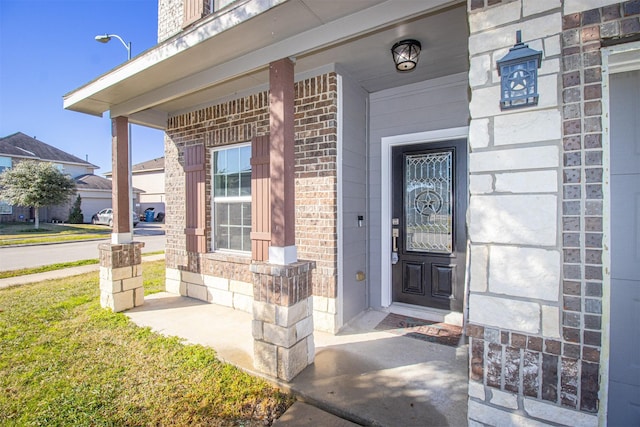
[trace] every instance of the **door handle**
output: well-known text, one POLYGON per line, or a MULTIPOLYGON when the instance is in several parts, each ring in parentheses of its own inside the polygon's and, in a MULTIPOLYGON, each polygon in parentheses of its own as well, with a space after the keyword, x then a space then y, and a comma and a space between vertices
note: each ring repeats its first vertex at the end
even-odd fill
POLYGON ((398 252, 398 249, 397 240, 399 236, 399 229, 397 228, 393 228, 392 231, 393 250, 393 252, 398 252))

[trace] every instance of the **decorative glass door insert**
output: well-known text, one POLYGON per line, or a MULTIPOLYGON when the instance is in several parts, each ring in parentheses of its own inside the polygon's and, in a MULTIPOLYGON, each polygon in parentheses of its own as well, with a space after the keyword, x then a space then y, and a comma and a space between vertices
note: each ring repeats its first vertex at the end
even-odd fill
POLYGON ((452 195, 453 191, 453 151, 442 151, 427 153, 406 155, 404 167, 405 173, 405 204, 404 209, 406 237, 405 247, 407 251, 420 252, 451 253, 453 241, 452 225, 453 217, 452 195))

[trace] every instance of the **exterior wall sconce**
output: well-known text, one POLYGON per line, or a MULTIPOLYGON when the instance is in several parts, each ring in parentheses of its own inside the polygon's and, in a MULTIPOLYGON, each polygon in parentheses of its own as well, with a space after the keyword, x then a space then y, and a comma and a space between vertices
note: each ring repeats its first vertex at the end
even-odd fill
POLYGON ((407 72, 412 70, 416 67, 421 49, 421 44, 419 41, 412 39, 407 39, 395 43, 391 49, 396 69, 401 72, 407 72))
POLYGON ((521 32, 519 29, 516 34, 516 43, 503 58, 497 61, 498 73, 501 77, 501 95, 500 106, 502 110, 537 105, 539 96, 537 90, 537 69, 541 66, 542 52, 531 49, 528 45, 521 42, 521 32))

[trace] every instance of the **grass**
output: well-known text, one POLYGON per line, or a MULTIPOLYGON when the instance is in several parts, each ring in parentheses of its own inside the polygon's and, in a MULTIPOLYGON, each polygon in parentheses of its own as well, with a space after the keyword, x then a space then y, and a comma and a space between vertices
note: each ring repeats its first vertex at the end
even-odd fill
POLYGON ((28 223, 2 223, 0 226, 0 246, 27 244, 35 244, 76 241, 107 238, 112 231, 107 227, 89 224, 61 224, 41 223, 39 229, 35 229, 33 225, 28 223))
MULTIPOLYGON (((94 425, 98 426, 169 425, 257 426, 268 425, 292 403, 292 398, 268 384, 216 359, 214 350, 196 345, 186 345, 176 338, 168 338, 136 326, 125 316, 99 307, 98 274, 91 273, 73 277, 0 290, 0 425, 94 425)), ((145 288, 151 293, 164 290, 164 261, 144 263, 145 288)))
MULTIPOLYGON (((99 259, 89 259, 85 260, 81 260, 69 262, 56 263, 42 266, 19 269, 14 270, 0 271, 0 279, 25 275, 34 274, 68 268, 73 267, 96 264, 99 264, 99 259)), ((145 253, 142 256, 161 254, 165 251, 157 251, 145 253)))

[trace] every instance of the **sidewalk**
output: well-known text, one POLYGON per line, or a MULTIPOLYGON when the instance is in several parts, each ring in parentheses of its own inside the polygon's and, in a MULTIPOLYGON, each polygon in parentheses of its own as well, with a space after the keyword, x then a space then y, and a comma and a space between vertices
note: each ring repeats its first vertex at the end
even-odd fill
MULTIPOLYGON (((55 270, 46 272, 0 279, 0 289, 48 280, 54 279, 58 279, 95 271, 99 271, 99 263, 94 264, 55 270)), ((154 261, 164 259, 164 254, 149 255, 145 256, 143 253, 142 260, 143 262, 154 261)))

